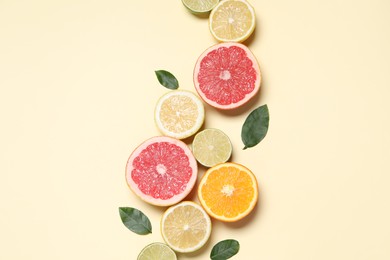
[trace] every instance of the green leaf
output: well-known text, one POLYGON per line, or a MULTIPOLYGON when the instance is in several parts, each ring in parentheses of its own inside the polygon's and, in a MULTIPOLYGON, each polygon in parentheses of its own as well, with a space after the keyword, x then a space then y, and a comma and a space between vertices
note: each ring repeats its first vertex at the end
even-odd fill
POLYGON ((267 105, 263 105, 252 111, 246 119, 242 127, 241 138, 245 146, 244 150, 248 148, 256 145, 263 140, 267 133, 269 125, 269 111, 267 105))
POLYGON ((230 258, 238 253, 240 247, 239 242, 233 239, 228 239, 219 242, 213 247, 211 252, 210 257, 213 260, 225 260, 230 258))
POLYGON ((120 216, 123 223, 128 229, 140 235, 145 235, 149 233, 152 233, 152 228, 151 223, 147 216, 143 213, 137 209, 129 207, 120 207, 119 210, 120 216))
POLYGON ((160 84, 169 89, 177 89, 179 86, 178 81, 175 77, 174 75, 167 71, 163 70, 156 70, 155 73, 160 84))

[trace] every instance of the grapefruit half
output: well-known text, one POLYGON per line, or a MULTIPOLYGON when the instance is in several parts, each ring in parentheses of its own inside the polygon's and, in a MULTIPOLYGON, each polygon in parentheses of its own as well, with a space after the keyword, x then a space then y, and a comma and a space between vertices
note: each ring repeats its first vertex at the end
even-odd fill
POLYGON ((241 106, 248 102, 251 98, 255 96, 259 90, 261 82, 261 74, 259 65, 253 53, 244 44, 229 42, 231 43, 220 43, 209 48, 201 54, 196 63, 194 70, 194 85, 200 97, 208 104, 219 109, 233 109, 241 106))
POLYGON ((169 206, 177 203, 185 198, 193 188, 197 178, 197 162, 187 145, 181 141, 170 137, 158 136, 146 140, 133 151, 128 160, 126 167, 126 180, 129 187, 136 195, 146 202, 158 206, 169 206))

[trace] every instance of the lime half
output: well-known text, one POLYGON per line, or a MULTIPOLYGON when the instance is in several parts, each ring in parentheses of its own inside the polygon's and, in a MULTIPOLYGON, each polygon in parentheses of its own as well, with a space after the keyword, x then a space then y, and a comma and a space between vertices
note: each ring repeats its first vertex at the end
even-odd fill
POLYGON ((219 0, 182 0, 184 6, 192 12, 202 14, 200 13, 205 13, 209 12, 218 4, 219 0))
POLYGON ((199 163, 207 167, 211 167, 217 164, 226 162, 230 158, 232 151, 232 145, 229 138, 225 133, 218 129, 210 128, 211 129, 206 129, 198 133, 194 138, 192 145, 193 154, 199 163))
POLYGON ((157 242, 156 242, 146 246, 140 253, 138 256, 137 260, 177 260, 176 254, 174 252, 169 246, 163 243, 157 242))

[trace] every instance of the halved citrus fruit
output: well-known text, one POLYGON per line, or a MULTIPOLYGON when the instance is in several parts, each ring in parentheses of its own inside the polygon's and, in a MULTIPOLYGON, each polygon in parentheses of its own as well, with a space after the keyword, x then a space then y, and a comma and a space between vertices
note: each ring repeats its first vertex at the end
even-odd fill
POLYGON ((174 251, 167 245, 163 243, 157 242, 150 244, 143 248, 139 255, 138 254, 137 260, 175 260, 178 258, 177 257, 174 251))
POLYGON ((203 103, 195 94, 189 91, 178 90, 174 90, 164 94, 158 101, 155 110, 155 121, 158 128, 164 135, 180 139, 186 138, 194 134, 199 130, 203 123, 205 115, 203 103))
POLYGON ((193 252, 201 248, 209 239, 211 232, 211 219, 201 206, 191 201, 184 201, 167 209, 163 215, 161 221, 161 230, 162 236, 166 243, 175 251, 184 253, 193 252))
POLYGON ((205 173, 200 182, 198 189, 198 196, 201 204, 210 216, 216 219, 226 222, 232 222, 237 221, 248 215, 254 208, 258 199, 258 189, 256 177, 248 168, 236 163, 222 163, 211 168, 205 173))
POLYGON ((151 204, 159 206, 167 206, 175 204, 185 198, 193 188, 197 178, 198 169, 197 168, 197 162, 187 145, 182 141, 169 137, 159 136, 148 139, 135 149, 129 158, 126 167, 126 176, 127 184, 133 192, 143 200, 151 204))
POLYGON ((210 128, 211 129, 206 129, 196 134, 192 143, 192 150, 195 157, 199 163, 207 167, 211 167, 217 164, 225 162, 230 158, 232 151, 232 145, 229 138, 225 133, 218 129, 210 128))
POLYGON ((187 9, 196 14, 208 13, 209 12, 218 4, 219 0, 182 0, 182 2, 187 9))
POLYGON ((243 105, 256 95, 260 87, 261 77, 260 68, 256 59, 252 52, 244 45, 238 43, 220 43, 209 48, 201 54, 196 63, 194 70, 194 85, 199 95, 206 103, 219 109, 233 109, 243 105))
POLYGON ((209 18, 209 28, 211 33, 218 41, 223 42, 241 42, 247 39, 254 31, 256 22, 255 13, 254 8, 245 0, 224 0, 219 3, 211 12, 209 18))

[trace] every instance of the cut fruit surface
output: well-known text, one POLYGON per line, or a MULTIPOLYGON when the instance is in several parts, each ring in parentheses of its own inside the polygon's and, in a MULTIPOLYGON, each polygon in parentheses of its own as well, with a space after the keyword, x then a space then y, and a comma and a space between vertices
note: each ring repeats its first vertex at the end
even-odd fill
POLYGON ((256 59, 252 52, 244 45, 238 43, 220 43, 209 48, 201 54, 196 63, 194 70, 194 85, 199 95, 206 103, 219 109, 233 109, 243 105, 256 95, 260 88, 261 78, 260 68, 256 59))
POLYGON ((255 13, 253 7, 245 0, 223 0, 211 11, 209 19, 209 28, 211 33, 218 41, 223 42, 241 42, 247 39, 253 32, 255 28, 255 13))
POLYGON ((229 137, 225 133, 218 129, 213 129, 209 128, 211 129, 206 129, 196 134, 193 141, 192 146, 193 153, 198 162, 203 165, 207 167, 211 167, 217 164, 226 162, 230 158, 232 150, 232 146, 229 137))
POLYGON ((180 139, 186 138, 194 134, 199 130, 203 123, 205 115, 203 103, 195 94, 189 91, 175 90, 167 93, 158 100, 155 110, 155 120, 157 127, 164 135, 180 139))
POLYGON ((198 169, 196 160, 187 145, 181 141, 170 137, 159 136, 148 139, 135 149, 129 158, 126 167, 126 176, 127 184, 133 192, 143 200, 151 204, 159 206, 167 206, 172 205, 184 199, 192 189, 196 181, 198 169))
POLYGON ((248 168, 236 163, 222 163, 211 168, 205 173, 200 182, 198 189, 198 196, 202 206, 210 216, 216 219, 227 222, 232 222, 237 221, 248 215, 254 208, 258 199, 258 190, 256 177, 248 168))
POLYGON ((167 245, 163 243, 156 242, 151 244, 150 244, 143 248, 139 255, 138 254, 137 260, 177 260, 177 258, 175 252, 167 245))
POLYGON ((205 13, 209 12, 218 4, 219 0, 182 0, 182 2, 187 9, 196 14, 199 13, 205 13))
POLYGON ((211 232, 211 222, 210 218, 201 206, 191 201, 184 201, 167 209, 163 215, 161 221, 161 232, 164 240, 172 249, 178 252, 193 252, 201 248, 209 239, 211 232))

